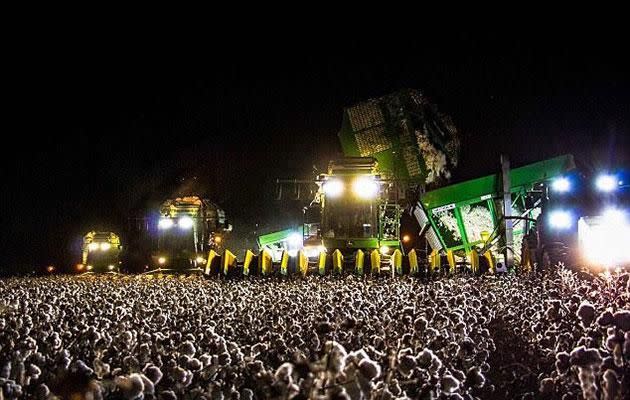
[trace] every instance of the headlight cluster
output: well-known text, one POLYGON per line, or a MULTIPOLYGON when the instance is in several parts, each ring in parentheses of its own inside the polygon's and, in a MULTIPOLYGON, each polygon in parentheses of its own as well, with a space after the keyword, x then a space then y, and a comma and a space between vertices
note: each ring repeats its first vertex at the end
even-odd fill
POLYGON ((88 245, 88 250, 91 251, 95 251, 99 250, 103 251, 107 251, 111 249, 111 244, 107 242, 93 242, 88 245))
MULTIPOLYGON (((180 229, 184 230, 188 230, 192 228, 194 224, 194 222, 192 218, 188 216, 182 216, 177 221, 177 225, 180 229)), ((160 219, 158 223, 158 228, 162 230, 167 230, 171 228, 175 225, 175 220, 167 217, 165 217, 160 219)))
POLYGON ((595 184, 598 190, 602 192, 612 192, 616 190, 620 184, 616 176, 608 174, 602 174, 596 179, 595 184))
MULTIPOLYGON (((622 183, 616 175, 604 173, 596 177, 594 181, 594 186, 598 191, 608 193, 616 191, 622 184, 622 183)), ((558 193, 566 193, 572 191, 572 181, 567 177, 562 176, 551 181, 550 186, 552 191, 558 193)))
MULTIPOLYGON (((371 199, 377 197, 379 190, 379 185, 373 176, 363 176, 355 179, 352 183, 352 191, 357 198, 364 199, 371 199)), ((345 191, 344 182, 338 179, 330 179, 323 184, 324 193, 328 196, 333 197, 338 197, 345 191)))

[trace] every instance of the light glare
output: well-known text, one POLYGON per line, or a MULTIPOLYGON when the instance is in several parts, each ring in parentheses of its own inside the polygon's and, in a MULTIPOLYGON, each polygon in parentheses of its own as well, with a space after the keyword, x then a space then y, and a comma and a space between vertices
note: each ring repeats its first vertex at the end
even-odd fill
POLYGON ((184 230, 191 229, 194 223, 192 218, 187 216, 186 216, 179 218, 178 224, 179 228, 184 230))
POLYGON ((302 235, 298 234, 300 233, 294 232, 296 233, 292 233, 288 238, 288 241, 291 247, 297 247, 301 246, 302 242, 302 235))
POLYGON ((554 180, 551 185, 553 191, 556 192, 561 193, 568 192, 571 188, 571 183, 569 179, 565 177, 561 177, 554 180))
POLYGON ((164 229, 162 230, 170 229, 174 224, 173 220, 169 218, 161 218, 158 224, 159 229, 164 229))
POLYGON ((324 192, 325 194, 332 197, 338 197, 343 192, 344 186, 343 188, 343 184, 340 180, 336 179, 326 181, 323 186, 324 192))
POLYGON ((612 175, 604 174, 598 177, 596 181, 596 185, 597 189, 603 192, 609 192, 613 191, 617 188, 618 184, 616 177, 612 175))
POLYGON ((378 183, 371 177, 358 177, 353 183, 353 191, 356 196, 363 199, 369 199, 373 198, 377 195, 378 191, 378 183))
POLYGON ((549 222, 552 228, 559 229, 567 229, 571 227, 572 223, 572 218, 571 213, 567 211, 558 210, 556 211, 552 211, 549 216, 549 222))

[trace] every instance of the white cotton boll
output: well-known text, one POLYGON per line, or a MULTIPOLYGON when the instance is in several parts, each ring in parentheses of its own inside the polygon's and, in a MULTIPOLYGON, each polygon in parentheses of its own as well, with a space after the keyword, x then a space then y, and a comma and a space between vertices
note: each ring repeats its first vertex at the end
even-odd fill
POLYGON ((265 343, 257 343, 251 347, 251 351, 252 355, 257 356, 258 354, 265 353, 268 349, 268 345, 265 343))
POLYGON ((581 367, 589 367, 598 366, 601 364, 602 360, 601 356, 598 350, 592 348, 586 349, 583 345, 574 349, 570 354, 570 360, 571 364, 581 367))
POLYGON ((161 400, 177 400, 177 396, 174 391, 169 390, 165 390, 160 393, 158 397, 161 400))
POLYGON ((456 378, 449 374, 446 374, 442 377, 441 382, 441 387, 443 391, 450 394, 458 390, 460 385, 460 380, 459 382, 456 378))
POLYGON ((471 386, 475 388, 482 388, 485 384, 486 380, 484 375, 479 367, 471 367, 468 371, 466 375, 466 383, 471 386))
POLYGON ((0 378, 9 379, 11 375, 11 363, 9 362, 5 362, 3 365, 1 370, 0 371, 0 378))
POLYGON ((597 322, 599 325, 604 326, 610 325, 614 322, 614 318, 612 313, 609 310, 605 311, 598 317, 597 322))
POLYGON ((622 310, 617 312, 613 315, 614 321, 615 326, 616 326, 623 331, 626 332, 630 331, 630 311, 626 310, 622 310))
POLYGON ((101 379, 108 374, 109 374, 110 370, 110 365, 104 362, 100 359, 96 358, 93 362, 94 371, 98 379, 101 379))
POLYGON ((33 364, 30 364, 28 367, 27 373, 32 379, 37 380, 41 374, 41 369, 37 366, 33 364))
POLYGON ((541 380, 539 387, 539 391, 542 395, 547 397, 553 394, 555 390, 555 383, 553 379, 551 378, 546 378, 541 380))
POLYGON ((40 400, 44 400, 48 399, 50 395, 50 391, 46 384, 41 383, 37 386, 34 394, 36 399, 40 400))
POLYGON ((398 368, 401 374, 405 377, 409 377, 413 371, 416 366, 416 358, 410 355, 406 354, 398 357, 398 368))
POLYGON ((380 365, 376 362, 367 358, 360 361, 358 367, 359 367, 359 371, 363 377, 369 381, 377 378, 381 373, 381 369, 380 365))
POLYGON ((293 372, 293 368, 294 368, 293 364, 286 362, 281 365, 276 371, 274 375, 275 379, 278 380, 288 382, 293 372))
POLYGON ((340 373, 344 369, 345 365, 345 360, 347 356, 347 353, 344 347, 340 344, 336 342, 332 341, 328 341, 325 346, 328 358, 327 366, 330 371, 336 374, 340 373))
POLYGON ((68 369, 71 363, 71 359, 69 357, 64 355, 65 356, 60 357, 58 361, 58 366, 62 369, 68 369))
POLYGON ((186 367, 193 371, 198 371, 202 369, 203 368, 203 364, 200 360, 195 358, 191 358, 188 362, 186 367))
POLYGON ((141 357, 146 357, 150 356, 151 352, 151 351, 150 347, 148 343, 143 343, 139 346, 139 350, 138 351, 141 357))
POLYGON ((184 341, 181 345, 179 349, 180 353, 190 356, 194 356, 196 352, 196 349, 193 343, 189 341, 184 341))
POLYGON ((131 332, 127 331, 125 331, 121 333, 119 337, 120 341, 127 346, 129 346, 131 345, 133 340, 133 336, 131 332))
POLYGON ((143 393, 145 394, 149 394, 153 395, 155 391, 153 382, 150 379, 144 375, 140 375, 142 379, 144 388, 143 393))
POLYGON ((254 398, 254 394, 252 390, 248 388, 245 388, 240 391, 241 396, 241 400, 253 400, 254 398))
POLYGON ((115 383, 121 392, 124 398, 130 400, 135 399, 139 397, 143 394, 144 388, 144 383, 141 374, 132 374, 127 377, 125 376, 120 376, 115 379, 115 383))
POLYGON ((609 369, 604 372, 602 379, 603 400, 610 400, 617 399, 622 385, 619 384, 618 377, 614 370, 609 369))
POLYGON ((74 362, 73 368, 74 370, 86 376, 91 376, 94 372, 91 368, 86 365, 82 360, 78 360, 74 362))
POLYGON ((171 377, 175 382, 179 383, 183 383, 186 379, 187 375, 187 371, 180 367, 178 366, 172 369, 171 377))
POLYGON ((578 308, 577 315, 580 319, 584 327, 590 326, 594 319, 596 311, 593 305, 587 301, 583 301, 578 308))
POLYGON ((369 357, 367 353, 366 353, 364 349, 359 349, 359 350, 349 353, 348 358, 348 359, 352 359, 357 363, 364 359, 369 359, 369 357))

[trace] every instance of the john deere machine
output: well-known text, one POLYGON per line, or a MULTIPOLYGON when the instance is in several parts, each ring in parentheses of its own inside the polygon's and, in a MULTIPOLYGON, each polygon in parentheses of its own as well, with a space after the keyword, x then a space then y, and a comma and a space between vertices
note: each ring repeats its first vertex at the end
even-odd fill
POLYGON ((102 273, 119 272, 120 266, 120 255, 122 248, 120 238, 118 235, 112 232, 102 232, 90 231, 83 237, 82 250, 82 262, 78 267, 79 272, 102 273))
POLYGON ((157 225, 158 231, 157 249, 152 256, 153 267, 160 271, 183 272, 201 272, 205 267, 210 250, 220 251, 226 234, 231 231, 231 227, 226 218, 224 210, 214 203, 195 195, 189 195, 166 200, 162 204, 160 210, 160 217, 157 225))
POLYGON ((578 183, 580 175, 570 154, 511 169, 507 156, 501 159, 495 174, 452 185, 446 185, 455 166, 460 144, 457 132, 450 118, 442 113, 419 91, 403 90, 387 96, 366 101, 345 109, 339 137, 345 157, 331 162, 326 173, 309 180, 279 180, 281 194, 283 185, 306 185, 309 190, 284 190, 289 193, 315 193, 304 209, 304 221, 301 227, 259 236, 260 248, 274 248, 278 258, 284 249, 294 255, 302 247, 311 260, 322 252, 340 251, 350 261, 357 250, 380 250, 384 264, 389 262, 388 254, 401 249, 400 217, 405 213, 414 217, 418 224, 419 237, 412 241, 415 246, 426 242, 426 265, 429 270, 446 269, 452 271, 459 268, 473 271, 509 269, 516 265, 528 269, 565 263, 575 264, 590 259, 624 260, 625 246, 604 245, 628 238, 628 218, 620 201, 622 189, 628 187, 618 176, 598 179, 597 184, 586 182, 578 183), (583 187, 581 191, 568 191, 568 182, 583 187), (596 195, 586 195, 586 188, 597 187, 596 195), (594 247, 607 249, 604 255, 594 247))
POLYGON ((544 267, 561 263, 574 266, 585 266, 589 268, 610 268, 630 266, 630 252, 627 246, 630 235, 630 218, 628 214, 630 203, 627 180, 627 175, 622 172, 601 172, 590 174, 577 170, 559 177, 549 182, 541 188, 544 193, 542 211, 535 226, 526 237, 529 247, 530 259, 544 267))
POLYGON ((533 238, 537 237, 540 228, 544 225, 540 217, 541 213, 549 208, 549 194, 546 188, 553 182, 571 172, 575 167, 572 155, 566 155, 509 170, 504 161, 504 169, 499 173, 447 186, 425 193, 413 211, 432 250, 434 267, 446 265, 453 269, 458 265, 486 266, 492 268, 498 266, 510 267, 515 263, 529 266, 539 262, 537 254, 548 251, 549 241, 541 240, 541 249, 533 238), (446 261, 442 262, 441 256, 445 256, 446 261))
POLYGON ((449 117, 441 112, 418 90, 403 90, 393 94, 359 103, 345 109, 339 137, 345 157, 330 162, 326 173, 309 180, 300 181, 294 180, 278 181, 279 185, 306 185, 308 190, 293 189, 291 193, 315 193, 304 209, 304 222, 300 232, 288 230, 263 235, 258 239, 262 247, 285 248, 295 233, 302 235, 301 242, 309 258, 317 257, 322 251, 330 253, 337 249, 350 263, 357 250, 370 252, 379 250, 383 264, 389 263, 389 256, 397 250, 401 250, 400 219, 403 211, 417 202, 418 195, 428 187, 438 185, 450 179, 451 170, 457 163, 459 140, 457 131, 449 117))
POLYGON ((312 249, 338 249, 349 256, 358 249, 370 252, 378 248, 384 256, 400 248, 399 234, 401 207, 397 202, 395 196, 389 189, 393 187, 378 172, 378 164, 375 158, 354 157, 333 161, 329 164, 328 173, 320 175, 317 180, 320 188, 310 209, 312 215, 320 215, 319 220, 305 221, 304 238, 304 245, 307 250, 312 249))

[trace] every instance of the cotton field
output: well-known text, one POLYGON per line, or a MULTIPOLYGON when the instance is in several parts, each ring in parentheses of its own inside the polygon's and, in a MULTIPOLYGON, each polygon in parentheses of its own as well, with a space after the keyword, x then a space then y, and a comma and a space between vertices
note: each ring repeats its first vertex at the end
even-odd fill
POLYGON ((0 398, 233 399, 500 399, 517 398, 572 399, 618 399, 630 397, 630 275, 617 273, 596 276, 560 269, 544 274, 513 276, 453 277, 427 282, 412 278, 376 279, 352 277, 309 277, 305 279, 264 279, 226 280, 191 277, 152 278, 133 276, 13 278, 0 281, 0 398))

